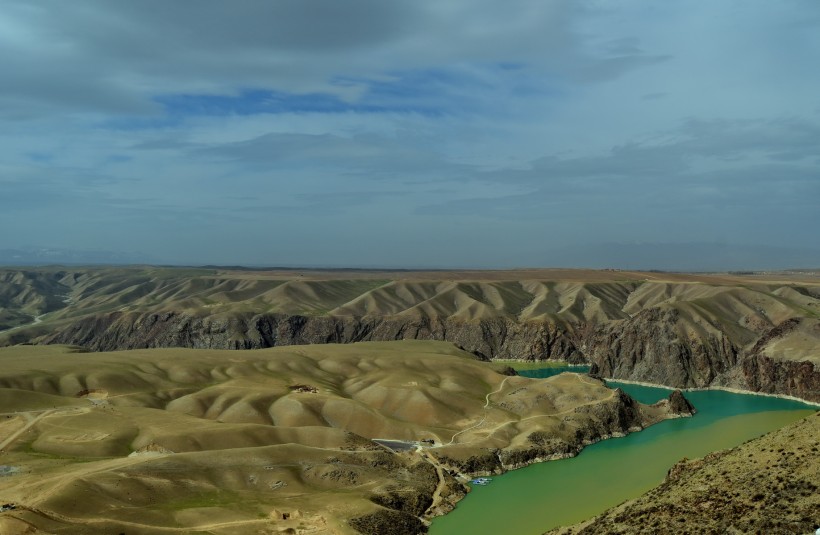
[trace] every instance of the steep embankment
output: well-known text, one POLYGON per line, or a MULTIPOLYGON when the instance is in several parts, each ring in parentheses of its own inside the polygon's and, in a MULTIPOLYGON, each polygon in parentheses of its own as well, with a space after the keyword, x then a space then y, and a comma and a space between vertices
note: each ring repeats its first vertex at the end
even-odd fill
POLYGON ((237 313, 208 316, 185 312, 143 313, 114 312, 106 315, 85 317, 41 338, 42 343, 79 345, 98 351, 155 347, 182 347, 224 349, 253 349, 289 345, 401 340, 409 339, 449 341, 464 347, 483 359, 499 358, 560 359, 583 363, 583 358, 576 348, 573 334, 569 327, 560 327, 552 323, 526 322, 520 323, 512 319, 499 317, 473 321, 464 321, 454 317, 385 316, 307 316, 301 315, 237 313))
POLYGON ((670 470, 664 483, 639 498, 620 505, 591 520, 570 528, 565 528, 549 532, 563 535, 642 534, 673 532, 684 533, 813 533, 820 525, 820 494, 817 487, 820 482, 820 453, 817 442, 820 431, 820 413, 732 449, 709 454, 702 459, 681 461, 670 470))
MULTIPOLYGON (((482 358, 553 359, 595 363, 602 376, 663 384, 679 388, 721 386, 820 400, 820 283, 813 275, 704 276, 649 273, 581 271, 368 273, 364 272, 261 272, 143 268, 42 272, 41 277, 49 277, 70 291, 71 302, 44 316, 42 323, 0 334, 0 343, 32 342, 77 344, 99 351, 151 347, 186 347, 239 349, 301 344, 413 339, 450 340, 482 358)), ((20 309, 8 306, 5 313, 20 313, 20 309)))
POLYGON ((820 401, 820 320, 813 317, 789 317, 785 314, 770 319, 781 322, 773 325, 762 323, 760 333, 743 327, 743 317, 736 323, 724 319, 705 322, 702 316, 687 315, 675 307, 659 307, 644 311, 628 320, 598 327, 587 343, 587 355, 602 376, 667 385, 679 388, 721 386, 771 394, 789 395, 812 401, 820 401), (739 329, 748 330, 738 334, 739 329))

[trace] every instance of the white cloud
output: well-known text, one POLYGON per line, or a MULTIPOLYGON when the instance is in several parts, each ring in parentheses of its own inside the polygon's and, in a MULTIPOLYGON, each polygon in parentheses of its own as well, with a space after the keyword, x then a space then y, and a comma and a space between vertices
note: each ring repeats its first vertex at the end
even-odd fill
POLYGON ((0 14, 3 82, 0 86, 0 150, 1 226, 17 226, 22 215, 36 221, 14 235, 0 238, 0 247, 36 244, 115 249, 125 240, 156 256, 178 261, 373 264, 405 253, 390 237, 423 246, 414 263, 467 265, 458 259, 481 259, 484 235, 496 237, 508 255, 523 254, 534 241, 544 246, 601 242, 599 234, 628 232, 649 241, 698 241, 717 225, 726 238, 750 244, 777 242, 789 228, 789 243, 809 242, 820 215, 804 208, 820 201, 817 173, 820 141, 820 72, 813 66, 820 52, 820 11, 816 2, 747 3, 527 1, 512 5, 489 1, 407 2, 307 0, 190 3, 155 0, 127 4, 90 0, 69 3, 10 0, 0 14), (263 239, 288 244, 292 259, 268 257, 257 246, 263 239), (230 242, 222 254, 196 231, 230 242), (353 242, 373 239, 382 246, 361 251, 353 242), (765 227, 757 212, 770 208, 765 227))

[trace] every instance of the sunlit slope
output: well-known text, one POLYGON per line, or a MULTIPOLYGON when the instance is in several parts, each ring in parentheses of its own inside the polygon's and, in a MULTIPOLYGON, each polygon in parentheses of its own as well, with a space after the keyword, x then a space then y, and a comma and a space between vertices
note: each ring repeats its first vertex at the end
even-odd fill
MULTIPOLYGON (((408 341, 397 343, 377 343, 279 348, 240 353, 227 351, 172 349, 100 353, 85 353, 61 346, 19 346, 0 349, 0 388, 15 410, 39 409, 63 399, 75 406, 81 397, 120 409, 154 409, 220 423, 253 424, 283 428, 326 427, 344 429, 368 438, 387 437, 406 440, 432 439, 443 443, 472 422, 477 408, 485 405, 487 392, 513 390, 497 415, 494 408, 484 415, 504 423, 539 411, 558 412, 588 402, 612 396, 609 390, 569 375, 545 383, 520 377, 505 377, 496 372, 491 364, 476 361, 473 356, 443 342, 408 341), (598 392, 598 398, 587 393, 587 386, 598 392), (549 388, 540 394, 535 391, 549 384, 549 388), (536 395, 536 401, 528 400, 527 395, 536 395)), ((147 445, 158 436, 154 430, 140 432, 130 438, 135 449, 147 445)), ((157 444, 179 451, 180 447, 161 442, 157 444)))
POLYGON ((769 339, 762 339, 755 347, 761 354, 769 358, 781 360, 813 362, 816 366, 820 364, 820 321, 787 321, 782 324, 783 328, 774 336, 769 339))
MULTIPOLYGON (((559 321, 569 323, 599 323, 625 319, 647 309, 664 305, 676 306, 693 318, 702 318, 705 323, 740 323, 739 338, 748 338, 742 329, 756 332, 794 315, 820 315, 820 287, 816 284, 777 284, 719 278, 670 276, 667 282, 655 274, 608 272, 608 280, 599 272, 577 272, 575 279, 586 273, 589 281, 525 278, 500 281, 492 272, 474 272, 475 279, 453 279, 443 271, 440 280, 431 279, 435 272, 418 275, 399 273, 375 273, 346 279, 344 271, 324 279, 295 273, 273 274, 195 269, 147 268, 103 268, 76 270, 42 270, 38 272, 0 271, 3 280, 0 304, 4 315, 32 318, 35 312, 47 313, 42 322, 58 325, 89 315, 123 312, 170 311, 229 316, 237 313, 345 316, 452 318, 465 321, 500 318, 518 321, 559 321)), ((521 272, 522 277, 539 273, 521 272)))
POLYGON ((242 311, 277 312, 297 314, 325 313, 382 284, 380 280, 338 280, 328 281, 252 279, 241 277, 233 277, 208 270, 193 270, 152 268, 138 269, 113 269, 67 274, 63 280, 71 286, 71 305, 53 316, 54 320, 79 314, 108 312, 119 310, 195 310, 212 308, 242 311))
POLYGON ((135 267, 65 270, 1 271, 8 282, 0 315, 11 328, 0 333, 0 346, 27 343, 79 345, 97 351, 159 347, 182 347, 224 349, 255 349, 277 346, 417 339, 450 341, 484 359, 555 359, 596 364, 603 376, 682 387, 725 386, 820 400, 820 356, 816 342, 820 328, 820 280, 814 273, 780 273, 757 275, 704 275, 576 270, 529 270, 498 272, 243 271, 238 270, 135 267))
POLYGON ((669 407, 643 407, 589 378, 569 373, 543 381, 497 374, 495 364, 476 361, 474 356, 443 342, 397 342, 276 348, 246 352, 174 349, 89 353, 62 346, 19 346, 0 349, 0 445, 2 464, 14 470, 1 481, 0 502, 16 505, 0 517, 0 530, 14 532, 28 525, 52 533, 165 532, 253 533, 299 527, 322 533, 378 532, 385 523, 406 523, 409 534, 423 519, 447 510, 465 491, 448 470, 473 472, 511 467, 554 455, 573 454, 588 441, 638 428, 668 416, 669 407), (428 441, 425 450, 394 453, 369 439, 428 441))
POLYGON ((176 349, 102 353, 63 352, 59 347, 22 346, 2 349, 1 388, 73 399, 78 395, 98 394, 113 406, 135 406, 155 408, 221 422, 273 424, 284 427, 323 426, 348 428, 347 419, 363 435, 377 437, 383 431, 392 437, 412 439, 428 427, 457 423, 475 403, 482 401, 486 387, 501 376, 445 342, 408 342, 404 351, 392 351, 380 344, 311 347, 309 354, 300 349, 285 350, 275 349, 249 353, 176 349), (317 392, 299 392, 295 385, 307 384, 317 392))

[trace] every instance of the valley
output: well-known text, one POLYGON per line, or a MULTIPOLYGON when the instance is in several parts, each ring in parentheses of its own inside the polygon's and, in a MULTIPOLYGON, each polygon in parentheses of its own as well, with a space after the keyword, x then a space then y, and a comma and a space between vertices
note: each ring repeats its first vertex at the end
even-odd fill
MULTIPOLYGON (((0 316, 0 417, 0 502, 14 507, 0 512, 0 531, 63 533, 136 530, 143 533, 421 533, 468 495, 470 477, 495 475, 543 461, 574 457, 586 446, 653 426, 639 435, 656 436, 663 420, 691 414, 691 408, 679 393, 660 403, 634 401, 630 383, 655 384, 684 389, 716 388, 820 402, 820 277, 816 272, 713 274, 572 270, 467 271, 266 270, 146 267, 1 269, 0 316), (534 368, 562 363, 588 366, 589 374, 564 373, 541 380, 519 376, 511 367, 534 368), (601 378, 617 381, 609 389, 601 378)), ((751 438, 792 421, 783 414, 766 427, 745 427, 751 438)), ((657 466, 643 481, 640 493, 658 482, 657 466)), ((614 505, 605 498, 576 521, 614 505)), ((442 531, 461 509, 433 524, 434 533, 442 531)), ((661 464, 678 460, 647 452, 661 464)), ((715 449, 738 444, 700 441, 715 449)), ((816 469, 816 458, 807 457, 807 471, 816 469)), ((711 399, 694 391, 686 397, 711 399)))
POLYGON ((291 345, 415 339, 451 341, 482 359, 560 360, 594 365, 602 376, 684 388, 718 386, 820 401, 820 373, 816 369, 820 339, 820 277, 814 271, 740 275, 574 270, 540 270, 456 272, 244 270, 135 267, 111 268, 8 270, 0 274, 8 283, 2 297, 0 314, 13 329, 0 334, 0 344, 36 343, 77 345, 96 351, 165 347, 249 349, 291 345))

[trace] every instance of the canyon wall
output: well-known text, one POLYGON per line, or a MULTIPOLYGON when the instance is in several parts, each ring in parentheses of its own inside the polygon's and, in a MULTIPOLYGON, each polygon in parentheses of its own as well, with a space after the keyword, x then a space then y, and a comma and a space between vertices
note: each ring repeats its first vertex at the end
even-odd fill
MULTIPOLYGON (((484 359, 565 360, 572 363, 592 363, 602 377, 653 383, 679 388, 722 386, 772 394, 782 394, 820 402, 820 374, 816 359, 788 360, 774 358, 763 353, 763 348, 783 330, 776 326, 749 349, 741 348, 718 329, 692 334, 682 327, 680 314, 674 309, 652 308, 626 320, 594 326, 530 322, 520 323, 500 318, 464 322, 453 318, 315 317, 279 315, 239 315, 228 318, 190 315, 175 312, 135 314, 119 313, 85 318, 40 339, 41 343, 78 345, 97 351, 159 347, 180 347, 222 349, 256 349, 274 346, 416 339, 449 341, 484 359)), ((803 319, 808 328, 820 331, 820 321, 803 319)))
POLYGON ((602 377, 661 384, 677 388, 722 386, 820 401, 820 284, 814 276, 749 279, 741 277, 610 272, 544 271, 557 280, 507 279, 517 273, 462 273, 436 272, 387 274, 327 273, 304 275, 148 268, 0 272, 0 283, 5 283, 0 315, 15 318, 38 315, 35 322, 0 333, 0 345, 27 343, 71 344, 97 351, 158 347, 249 349, 286 345, 418 339, 450 341, 482 359, 560 360, 592 364, 602 377), (463 278, 480 274, 485 280, 463 278))

